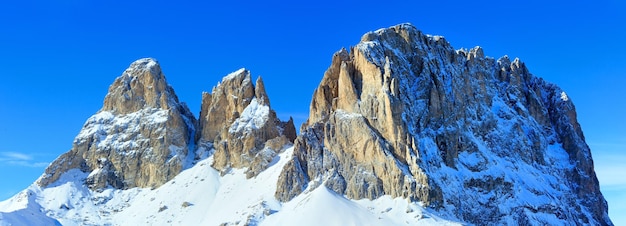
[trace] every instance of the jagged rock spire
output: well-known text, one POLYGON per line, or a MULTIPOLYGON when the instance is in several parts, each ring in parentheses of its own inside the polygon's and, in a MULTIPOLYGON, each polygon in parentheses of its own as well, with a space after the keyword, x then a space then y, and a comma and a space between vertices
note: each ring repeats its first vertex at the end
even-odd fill
POLYGON ((239 168, 248 167, 248 177, 254 176, 265 169, 275 155, 282 150, 285 145, 292 142, 295 138, 295 129, 292 120, 282 123, 270 107, 270 103, 261 76, 256 80, 256 87, 251 81, 250 71, 244 69, 240 69, 224 77, 218 85, 214 87, 212 93, 204 93, 200 115, 200 133, 197 138, 200 145, 204 145, 208 142, 215 148, 214 159, 214 167, 219 170, 225 171, 231 167, 239 168))
POLYGON ((200 128, 199 139, 204 141, 213 142, 217 135, 221 133, 224 127, 230 125, 250 103, 255 96, 255 90, 250 78, 250 73, 247 69, 242 68, 224 77, 219 84, 212 89, 212 93, 204 93, 203 96, 199 121, 200 128))
POLYGON ((255 96, 257 99, 259 103, 259 104, 264 105, 270 106, 269 98, 266 93, 264 83, 261 77, 262 76, 259 76, 256 81, 255 90, 255 96))

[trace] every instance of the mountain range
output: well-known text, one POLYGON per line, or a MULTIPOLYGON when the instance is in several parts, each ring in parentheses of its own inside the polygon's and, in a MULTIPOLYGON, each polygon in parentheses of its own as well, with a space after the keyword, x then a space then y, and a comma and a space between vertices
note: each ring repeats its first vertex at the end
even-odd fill
POLYGON ((482 48, 455 49, 443 37, 424 34, 408 23, 366 33, 354 47, 337 51, 312 96, 308 120, 301 125, 298 135, 292 119, 281 121, 272 108, 261 76, 253 82, 250 70, 240 69, 226 76, 209 92, 203 93, 199 119, 179 100, 156 60, 148 58, 135 61, 110 86, 101 109, 88 119, 72 143, 72 149, 58 157, 30 187, 0 204, 0 225, 412 225, 613 225, 607 214, 607 204, 600 191, 590 151, 576 117, 576 111, 571 99, 559 87, 531 74, 523 62, 506 56, 496 59, 484 55, 482 48))

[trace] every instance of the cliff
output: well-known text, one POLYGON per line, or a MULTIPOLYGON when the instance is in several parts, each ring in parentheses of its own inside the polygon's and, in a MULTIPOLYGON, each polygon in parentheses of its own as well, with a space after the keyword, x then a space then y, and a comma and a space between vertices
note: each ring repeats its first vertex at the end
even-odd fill
POLYGON ((605 225, 611 224, 607 214, 607 204, 600 192, 590 152, 576 118, 575 106, 560 88, 532 75, 523 62, 518 59, 512 61, 506 56, 497 60, 485 56, 481 48, 455 50, 443 37, 426 35, 408 23, 365 34, 359 43, 349 51, 343 49, 334 54, 331 65, 313 95, 309 118, 295 142, 293 159, 287 163, 279 179, 276 197, 280 200, 287 201, 307 190, 323 185, 352 199, 374 199, 387 195, 418 201, 455 219, 476 224, 505 224, 512 221, 521 224, 560 222, 565 223, 605 225))

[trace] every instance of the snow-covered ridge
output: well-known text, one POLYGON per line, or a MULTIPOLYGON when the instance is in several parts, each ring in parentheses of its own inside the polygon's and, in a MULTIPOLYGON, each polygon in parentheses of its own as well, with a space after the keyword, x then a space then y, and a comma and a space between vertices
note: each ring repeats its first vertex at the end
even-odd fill
POLYGON ((350 200, 331 191, 323 186, 308 192, 288 203, 278 202, 274 197, 278 177, 283 167, 292 156, 292 149, 290 148, 275 157, 272 166, 253 178, 247 179, 243 169, 234 170, 223 176, 210 166, 213 159, 209 158, 199 162, 191 168, 184 171, 162 186, 155 189, 146 189, 136 188, 125 190, 119 190, 110 188, 99 191, 88 190, 82 183, 87 175, 79 170, 68 171, 58 182, 46 188, 33 185, 13 198, 0 203, 0 225, 54 225, 57 218, 60 225, 149 225, 153 224, 184 225, 321 225, 460 225, 438 217, 419 205, 403 199, 386 197, 375 200, 350 200), (24 213, 29 213, 29 217, 21 217, 24 213))

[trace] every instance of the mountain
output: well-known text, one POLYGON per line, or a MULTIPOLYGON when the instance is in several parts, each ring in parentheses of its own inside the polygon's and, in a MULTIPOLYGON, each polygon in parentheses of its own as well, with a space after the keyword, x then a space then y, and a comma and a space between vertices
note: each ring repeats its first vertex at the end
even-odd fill
POLYGON ((246 167, 248 178, 255 176, 266 168, 273 158, 288 145, 292 143, 296 136, 295 129, 292 118, 287 122, 282 122, 277 118, 276 114, 270 107, 269 98, 266 93, 261 76, 256 81, 256 86, 252 85, 250 72, 243 68, 225 77, 217 87, 213 88, 212 94, 203 93, 200 117, 200 132, 198 136, 198 144, 208 144, 208 149, 214 148, 215 152, 213 156, 215 161, 212 166, 224 172, 232 167, 239 168, 246 167))
POLYGON ((174 90, 168 85, 158 63, 152 59, 142 59, 132 63, 110 87, 101 110, 93 116, 89 118, 74 141, 72 149, 52 162, 43 175, 37 182, 40 187, 47 187, 69 171, 75 169, 90 173, 85 183, 91 189, 101 189, 109 186, 120 189, 139 187, 157 187, 170 180, 191 164, 193 159, 193 140, 197 122, 185 104, 179 102, 174 90))
POLYGON ((277 118, 260 76, 253 85, 249 70, 241 69, 226 76, 210 92, 203 93, 199 119, 195 118, 168 85, 157 61, 149 58, 136 61, 111 85, 101 110, 87 120, 71 149, 52 163, 35 183, 9 200, 0 202, 0 225, 294 225, 500 225, 612 225, 607 213, 607 204, 600 192, 590 151, 585 141, 572 101, 560 88, 532 75, 519 59, 485 57, 480 47, 455 50, 443 37, 426 35, 408 23, 366 33, 357 45, 337 52, 312 97, 309 116, 297 137, 292 118, 285 122, 277 118))
POLYGON ((511 60, 506 56, 497 60, 484 56, 482 48, 454 50, 444 37, 425 35, 408 23, 368 33, 349 52, 344 49, 334 54, 332 63, 312 97, 310 116, 294 145, 294 156, 280 176, 277 199, 287 201, 313 186, 323 184, 335 192, 353 199, 375 199, 382 196, 402 197, 422 203, 452 219, 475 224, 507 224, 507 222, 549 224, 559 223, 603 225, 611 223, 607 214, 607 204, 600 192, 589 148, 586 144, 572 102, 560 88, 532 75, 519 59, 511 60))

